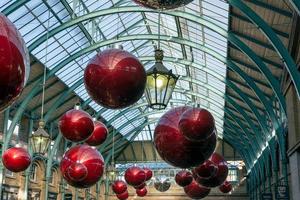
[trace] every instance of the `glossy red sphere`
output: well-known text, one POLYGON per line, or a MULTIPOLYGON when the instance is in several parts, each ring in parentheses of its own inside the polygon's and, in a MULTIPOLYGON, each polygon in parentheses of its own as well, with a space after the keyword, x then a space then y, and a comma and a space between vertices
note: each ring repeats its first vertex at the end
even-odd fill
POLYGON ((125 192, 121 194, 117 194, 117 198, 120 200, 127 200, 129 196, 128 191, 125 191, 125 192))
POLYGON ((162 159, 173 166, 183 168, 187 168, 194 167, 201 164, 210 157, 214 150, 216 146, 216 134, 213 134, 204 141, 192 141, 185 138, 183 134, 179 131, 178 124, 180 118, 183 113, 191 107, 178 107, 170 110, 161 117, 155 129, 154 136, 154 143, 157 150, 162 159))
POLYGON ((206 187, 216 187, 222 184, 226 179, 228 175, 228 167, 226 162, 222 156, 216 153, 213 153, 213 154, 209 160, 213 162, 218 168, 216 175, 209 178, 204 178, 198 177, 196 180, 198 183, 206 187))
POLYGON ((67 169, 67 176, 73 181, 81 181, 86 178, 86 177, 88 173, 86 166, 80 163, 74 163, 70 165, 67 169))
POLYGON ((145 182, 146 178, 146 174, 145 174, 144 170, 138 167, 129 167, 125 172, 125 179, 128 184, 132 186, 138 186, 145 182))
POLYGON ((206 161, 201 165, 197 167, 196 166, 193 170, 193 173, 197 176, 195 177, 205 178, 207 179, 212 177, 216 176, 216 175, 218 171, 218 166, 211 161, 209 160, 206 161))
POLYGON ((23 148, 19 147, 13 147, 8 149, 3 153, 2 158, 3 165, 4 165, 7 170, 14 172, 18 172, 25 171, 29 166, 31 162, 31 157, 27 150, 23 148))
POLYGON ((0 13, 0 72, 0 112, 6 108, 14 102, 18 98, 22 91, 25 86, 27 80, 29 76, 30 69, 29 56, 27 48, 25 43, 21 35, 15 26, 7 17, 0 13))
POLYGON ((228 193, 232 190, 232 186, 230 182, 226 181, 220 186, 219 185, 219 190, 223 193, 228 193))
POLYGON ((104 161, 102 155, 95 149, 87 145, 78 145, 69 149, 63 156, 60 165, 60 169, 64 179, 71 185, 78 188, 86 188, 91 186, 95 184, 100 179, 103 174, 104 168, 104 161), (84 169, 82 168, 87 168, 87 174, 84 178, 76 179, 76 177, 82 177, 84 169), (73 166, 78 166, 78 170, 72 170, 76 168, 73 166), (76 174, 77 171, 80 174, 76 174))
POLYGON ((173 1, 167 0, 132 0, 136 3, 140 5, 148 8, 157 9, 164 9, 162 10, 170 9, 174 9, 185 5, 193 1, 194 0, 171 0, 173 1))
POLYGON ((108 134, 108 130, 106 126, 101 122, 99 121, 95 121, 94 124, 94 130, 92 134, 85 142, 86 143, 91 146, 97 146, 102 144, 106 139, 108 134))
POLYGON ((93 100, 102 106, 111 109, 119 109, 127 107, 137 102, 143 95, 146 83, 146 73, 144 68, 140 61, 136 57, 129 53, 123 50, 119 49, 110 49, 102 51, 95 56, 89 63, 85 70, 84 75, 84 80, 86 89, 93 100))
POLYGON ((179 122, 179 128, 183 135, 188 139, 198 141, 203 141, 213 133, 215 129, 215 122, 213 117, 211 113, 208 111, 204 109, 198 108, 191 108, 187 110, 181 115, 179 122))
POLYGON ((146 181, 150 180, 152 178, 153 174, 152 170, 148 168, 143 168, 144 171, 146 175, 146 181))
POLYGON ((137 196, 142 197, 146 196, 147 195, 147 191, 148 192, 146 187, 145 187, 141 189, 136 189, 136 192, 137 196))
POLYGON ((195 181, 194 180, 191 184, 185 187, 184 188, 185 193, 191 198, 194 199, 201 199, 205 197, 210 193, 210 189, 202 186, 200 185, 195 181))
POLYGON ((145 182, 143 183, 142 184, 138 186, 134 186, 135 189, 141 189, 145 187, 146 187, 146 183, 145 182))
POLYGON ((114 181, 112 185, 112 189, 115 194, 121 194, 127 191, 127 185, 124 181, 120 180, 115 180, 117 181, 114 181))
POLYGON ((193 177, 191 173, 189 171, 183 170, 181 171, 180 171, 176 174, 175 179, 176 182, 179 186, 184 187, 190 184, 191 184, 192 180, 193 182, 193 177))
POLYGON ((59 125, 60 130, 64 137, 69 140, 73 142, 80 142, 85 140, 89 138, 92 134, 94 130, 94 123, 92 117, 86 112, 82 110, 72 109, 67 112, 60 118, 59 125))

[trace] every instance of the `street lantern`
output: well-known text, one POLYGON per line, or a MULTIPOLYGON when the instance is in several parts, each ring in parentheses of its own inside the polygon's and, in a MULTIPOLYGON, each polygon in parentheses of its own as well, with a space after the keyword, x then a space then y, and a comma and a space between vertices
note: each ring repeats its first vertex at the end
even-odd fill
POLYGON ((39 120, 39 126, 37 130, 31 136, 30 138, 31 146, 34 154, 35 153, 44 155, 46 153, 51 141, 51 139, 48 133, 44 130, 45 122, 41 120, 40 122, 39 120))

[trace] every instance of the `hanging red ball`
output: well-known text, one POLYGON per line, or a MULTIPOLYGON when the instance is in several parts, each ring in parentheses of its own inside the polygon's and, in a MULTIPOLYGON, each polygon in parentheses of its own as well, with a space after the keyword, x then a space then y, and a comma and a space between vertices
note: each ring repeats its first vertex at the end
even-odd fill
POLYGON ((185 187, 184 188, 185 193, 191 198, 194 199, 201 199, 207 196, 210 192, 210 188, 207 188, 200 185, 195 181, 192 182, 192 183, 185 187))
POLYGON ((129 196, 128 191, 125 191, 125 192, 121 194, 117 194, 117 198, 120 200, 127 200, 129 196))
POLYGON ((128 168, 125 172, 125 179, 128 184, 132 186, 138 186, 145 182, 146 178, 146 174, 145 174, 144 170, 140 169, 142 168, 136 167, 132 167, 128 168))
POLYGON ((217 153, 213 153, 213 154, 209 160, 214 163, 217 167, 218 169, 216 175, 209 178, 204 178, 198 177, 196 180, 198 183, 206 187, 216 187, 222 184, 226 179, 228 175, 228 167, 226 162, 222 156, 217 153))
POLYGON ((31 157, 27 150, 23 148, 19 147, 13 147, 8 149, 3 153, 2 158, 3 165, 4 165, 7 170, 14 172, 18 172, 25 171, 29 166, 31 162, 31 157))
POLYGON ((170 110, 163 115, 160 119, 155 129, 154 134, 154 143, 157 151, 161 158, 168 163, 176 167, 183 168, 187 168, 194 167, 201 164, 211 156, 215 149, 216 145, 216 134, 214 133, 204 141, 193 141, 186 139, 180 131, 178 127, 179 120, 181 116, 184 112, 191 107, 177 107, 170 110))
POLYGON ((86 89, 92 99, 100 105, 106 108, 113 109, 119 109, 127 107, 137 102, 143 95, 146 84, 146 73, 144 68, 140 61, 136 57, 129 53, 123 50, 119 49, 109 49, 103 51, 95 56, 89 63, 85 70, 84 75, 84 81, 86 89))
POLYGON ((183 170, 181 171, 180 171, 176 174, 175 179, 176 182, 179 186, 184 187, 190 184, 191 184, 191 183, 193 180, 192 172, 191 174, 189 171, 183 170))
POLYGON ((25 43, 21 35, 15 26, 7 17, 0 13, 0 69, 0 111, 2 111, 12 104, 20 95, 25 86, 26 82, 28 79, 30 71, 29 54, 25 43))
POLYGON ((205 109, 197 108, 191 108, 187 110, 181 115, 179 122, 179 129, 186 138, 192 140, 198 141, 202 141, 209 137, 210 135, 214 133, 215 127, 215 122, 214 118, 210 112, 205 109))
POLYGON ((88 188, 98 182, 103 174, 104 168, 104 161, 102 155, 95 149, 87 145, 78 145, 71 148, 64 154, 60 163, 60 170, 62 174, 64 179, 72 186, 79 188, 88 188), (87 174, 84 178, 85 172, 85 167, 87 171, 87 174), (81 177, 80 180, 76 178, 81 177))
POLYGON ((94 130, 94 123, 92 117, 86 112, 82 110, 72 109, 67 112, 61 117, 59 121, 59 125, 60 131, 65 138, 73 142, 80 142, 85 140, 89 138, 92 134, 94 130))
POLYGON ((115 194, 121 194, 127 191, 127 186, 125 182, 121 180, 118 180, 114 181, 112 185, 112 189, 115 194))
POLYGON ((232 186, 230 182, 226 181, 220 186, 219 185, 219 190, 223 193, 228 193, 232 190, 232 186))
POLYGON ((171 0, 173 1, 167 0, 132 0, 136 3, 140 5, 145 7, 154 9, 163 10, 174 9, 188 4, 194 0, 171 0))
POLYGON ((146 183, 145 182, 143 183, 142 184, 138 186, 134 186, 135 189, 141 189, 145 187, 146 187, 146 183))
POLYGON ((146 187, 145 187, 141 189, 136 189, 136 192, 137 196, 142 197, 146 196, 147 195, 147 191, 148 192, 146 187))
POLYGON ((106 139, 108 134, 108 130, 106 126, 101 122, 99 121, 95 121, 94 124, 94 130, 92 134, 85 142, 86 143, 91 146, 97 146, 102 144, 106 139))
POLYGON ((144 171, 146 175, 146 181, 148 181, 152 178, 153 174, 152 170, 148 168, 143 168, 144 171))
POLYGON ((206 161, 201 165, 197 167, 196 166, 193 170, 193 174, 194 173, 196 177, 198 177, 206 179, 216 176, 216 175, 218 171, 218 166, 211 161, 209 160, 206 161))

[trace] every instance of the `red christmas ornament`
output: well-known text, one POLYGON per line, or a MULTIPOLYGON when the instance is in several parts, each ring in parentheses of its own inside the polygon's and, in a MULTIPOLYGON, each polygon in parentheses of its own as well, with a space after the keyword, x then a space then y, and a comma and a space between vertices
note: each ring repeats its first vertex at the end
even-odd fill
POLYGON ((144 188, 140 189, 136 189, 136 193, 139 197, 143 197, 146 196, 148 191, 147 190, 145 186, 144 188))
POLYGON ((219 185, 219 190, 223 193, 228 193, 232 190, 232 186, 230 182, 226 181, 220 186, 219 185))
POLYGON ((190 184, 191 184, 192 180, 193 182, 193 177, 191 173, 189 171, 183 170, 181 171, 180 171, 176 174, 175 179, 176 182, 179 186, 184 187, 190 184))
POLYGON ((150 180, 152 178, 153 174, 152 170, 148 168, 143 168, 144 171, 146 175, 146 181, 150 180))
POLYGON ((86 188, 91 186, 96 183, 100 179, 103 174, 104 166, 104 161, 102 155, 95 149, 87 145, 78 145, 71 148, 64 154, 60 164, 60 169, 64 179, 71 185, 78 188, 86 188), (87 170, 87 174, 85 177, 85 168, 87 170))
POLYGON ((172 9, 173 9, 186 5, 194 0, 171 0, 173 1, 167 0, 132 0, 136 3, 140 5, 149 8, 162 10, 161 9, 165 10, 172 9))
POLYGON ((85 140, 91 136, 94 130, 94 123, 92 117, 86 112, 82 110, 72 109, 67 112, 60 118, 59 125, 60 130, 64 137, 69 140, 73 142, 80 142, 85 140))
POLYGON ((206 162, 201 165, 197 167, 196 166, 193 170, 193 174, 194 173, 196 177, 198 177, 206 179, 216 176, 216 175, 218 171, 218 166, 213 163, 212 161, 208 160, 206 162))
POLYGON ((142 184, 138 186, 134 186, 135 189, 141 189, 145 187, 146 187, 146 183, 145 182, 143 183, 142 184))
POLYGON ((14 172, 18 172, 25 171, 29 166, 31 162, 31 157, 27 150, 23 148, 19 147, 13 147, 8 149, 3 153, 2 158, 3 165, 4 165, 7 170, 14 172))
POLYGON ((115 194, 121 194, 127 191, 127 186, 125 182, 121 180, 116 180, 118 181, 114 181, 112 185, 112 189, 115 194))
POLYGON ((216 134, 214 133, 209 137, 205 140, 201 141, 192 141, 185 138, 183 134, 179 131, 178 124, 180 118, 183 113, 191 107, 178 107, 170 110, 161 117, 155 129, 154 136, 154 143, 157 150, 162 159, 173 166, 183 168, 187 168, 194 167, 201 164, 210 157, 214 150, 216 146, 216 134))
POLYGON ((29 76, 30 69, 29 56, 27 48, 25 43, 21 35, 15 26, 7 17, 0 13, 0 69, 0 111, 2 111, 10 105, 18 98, 22 91, 25 86, 27 80, 29 76))
POLYGON ((146 178, 146 174, 145 174, 144 170, 140 169, 142 168, 136 167, 132 167, 128 168, 125 172, 125 179, 128 184, 132 186, 138 186, 145 182, 146 178))
POLYGON ((84 80, 86 89, 93 100, 102 106, 111 109, 119 109, 127 107, 137 102, 143 95, 146 83, 146 73, 144 68, 140 61, 136 57, 129 53, 123 50, 119 49, 108 49, 96 55, 89 63, 85 70, 84 75, 84 80))
POLYGON ((210 192, 210 188, 207 188, 200 185, 195 181, 192 182, 192 183, 185 187, 184 188, 185 193, 191 198, 194 199, 201 199, 207 196, 210 192))
POLYGON ((125 191, 125 192, 121 194, 117 194, 117 198, 120 200, 127 200, 129 196, 128 191, 125 191))
POLYGON ((213 154, 209 160, 214 163, 217 167, 218 169, 216 175, 209 178, 203 178, 199 177, 195 180, 201 185, 207 187, 216 187, 222 184, 226 179, 228 175, 228 167, 226 162, 222 156, 216 153, 213 153, 213 154))
POLYGON ((214 133, 215 127, 215 122, 213 117, 211 113, 208 111, 204 109, 198 108, 191 108, 187 110, 181 115, 179 122, 179 129, 186 138, 192 140, 198 141, 202 141, 209 137, 210 135, 214 133))
POLYGON ((106 139, 108 134, 108 130, 105 125, 102 122, 96 121, 94 123, 94 130, 92 134, 85 142, 86 143, 91 146, 97 146, 102 144, 106 139))

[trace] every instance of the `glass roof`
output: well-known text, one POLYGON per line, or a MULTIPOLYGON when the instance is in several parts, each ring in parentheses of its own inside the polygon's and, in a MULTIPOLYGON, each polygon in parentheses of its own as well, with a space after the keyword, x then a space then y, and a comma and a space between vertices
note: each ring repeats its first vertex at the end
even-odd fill
MULTIPOLYGON (((161 41, 161 46, 165 53, 165 66, 170 69, 180 77, 168 108, 188 104, 194 106, 198 105, 211 111, 215 118, 219 136, 222 137, 223 131, 224 104, 226 65, 201 50, 173 42, 172 37, 179 37, 210 48, 225 57, 227 56, 227 39, 199 24, 180 18, 165 14, 161 14, 161 35, 169 36, 170 40, 161 41), (190 65, 183 61, 189 61, 190 65)), ((111 14, 87 20, 62 30, 32 50, 31 54, 41 61, 50 70, 56 69, 59 63, 72 56, 79 51, 87 48, 94 44, 111 39, 116 39, 130 35, 158 35, 158 12, 127 12, 125 13, 111 14)), ((24 38, 29 48, 42 35, 55 28, 59 27, 63 24, 76 18, 98 10, 127 6, 138 6, 129 0, 50 0, 44 1, 32 0, 25 3, 16 10, 8 15, 9 19, 17 26, 24 38)), ((164 111, 153 111, 147 107, 144 96, 132 109, 114 110, 105 109, 91 100, 89 104, 117 129, 123 135, 130 139, 138 128, 142 128, 140 133, 136 136, 134 140, 152 140, 156 122, 164 111)), ((224 0, 196 0, 185 7, 177 9, 200 16, 213 22, 227 30, 229 6, 224 0)), ((83 78, 84 69, 91 58, 97 53, 109 47, 104 46, 94 51, 89 51, 67 63, 54 74, 70 87, 83 78)), ((157 41, 149 40, 132 40, 122 42, 124 49, 134 54, 143 62, 146 70, 154 64, 153 59, 154 51, 157 41)), ((86 91, 83 84, 73 90, 85 101, 90 99, 86 91)), ((18 0, 0 0, 0 11, 3 11, 18 0)))

